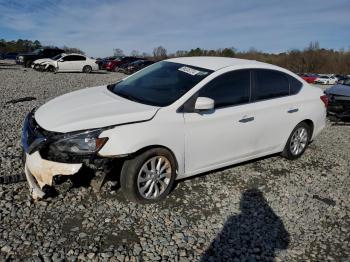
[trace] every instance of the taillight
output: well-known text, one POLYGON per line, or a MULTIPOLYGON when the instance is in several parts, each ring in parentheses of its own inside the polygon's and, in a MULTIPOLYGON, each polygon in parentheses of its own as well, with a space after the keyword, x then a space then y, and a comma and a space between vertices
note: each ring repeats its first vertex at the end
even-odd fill
POLYGON ((326 108, 327 106, 328 108, 329 100, 329 99, 327 95, 322 95, 320 98, 324 104, 326 108))

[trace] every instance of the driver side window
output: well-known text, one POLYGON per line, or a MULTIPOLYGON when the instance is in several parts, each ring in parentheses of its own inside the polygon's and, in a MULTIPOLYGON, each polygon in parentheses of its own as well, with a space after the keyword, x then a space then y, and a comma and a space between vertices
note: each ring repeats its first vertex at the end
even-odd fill
POLYGON ((203 97, 207 97, 212 98, 215 102, 215 108, 219 108, 237 105, 247 103, 250 101, 250 70, 239 70, 235 71, 229 72, 219 76, 212 80, 201 89, 198 96, 203 97))

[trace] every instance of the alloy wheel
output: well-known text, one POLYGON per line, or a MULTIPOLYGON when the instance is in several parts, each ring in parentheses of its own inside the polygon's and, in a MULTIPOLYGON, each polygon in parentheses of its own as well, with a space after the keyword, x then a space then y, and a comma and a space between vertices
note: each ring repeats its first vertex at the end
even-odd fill
POLYGON ((170 162, 166 157, 162 156, 156 156, 149 159, 144 163, 139 172, 137 179, 137 184, 138 190, 141 196, 146 199, 155 199, 162 195, 168 187, 170 183, 172 174, 172 170, 170 162))
POLYGON ((300 127, 294 132, 290 141, 290 152, 294 155, 296 156, 302 153, 304 150, 307 144, 308 140, 308 132, 306 128, 304 127, 300 127))

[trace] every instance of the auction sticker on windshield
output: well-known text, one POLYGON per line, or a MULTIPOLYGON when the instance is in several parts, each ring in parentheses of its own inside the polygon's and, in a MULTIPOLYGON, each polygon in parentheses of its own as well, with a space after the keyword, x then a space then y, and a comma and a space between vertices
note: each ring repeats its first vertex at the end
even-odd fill
POLYGON ((194 69, 186 66, 184 66, 178 69, 178 70, 189 74, 192 75, 196 75, 200 73, 200 71, 194 69))

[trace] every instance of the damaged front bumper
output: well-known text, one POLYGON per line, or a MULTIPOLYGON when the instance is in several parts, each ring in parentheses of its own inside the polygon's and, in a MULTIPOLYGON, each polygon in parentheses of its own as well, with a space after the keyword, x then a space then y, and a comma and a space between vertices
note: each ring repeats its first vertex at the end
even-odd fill
POLYGON ((38 151, 31 154, 26 153, 24 170, 29 187, 30 193, 34 200, 35 199, 44 198, 45 194, 42 189, 46 185, 52 186, 53 177, 57 175, 73 175, 79 171, 82 166, 82 163, 78 164, 74 164, 60 163, 46 160, 42 159, 38 151))
POLYGON ((49 150, 50 144, 58 140, 63 134, 45 130, 37 124, 34 118, 34 111, 28 114, 25 120, 22 132, 22 144, 24 152, 24 171, 29 187, 31 196, 35 199, 43 198, 45 196, 44 187, 47 186, 53 186, 53 181, 55 176, 72 176, 79 172, 79 171, 84 165, 93 170, 95 174, 99 174, 100 179, 103 181, 105 176, 104 172, 108 170, 108 168, 111 163, 111 159, 107 158, 99 158, 96 154, 82 155, 77 156, 65 153, 57 152, 53 152, 49 150))

